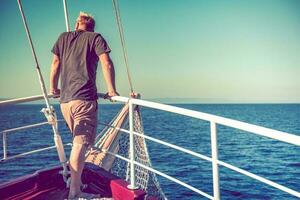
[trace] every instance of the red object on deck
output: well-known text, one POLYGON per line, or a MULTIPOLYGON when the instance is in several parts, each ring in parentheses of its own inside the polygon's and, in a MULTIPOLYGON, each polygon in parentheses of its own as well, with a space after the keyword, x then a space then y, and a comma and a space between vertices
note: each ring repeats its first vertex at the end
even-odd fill
POLYGON ((121 179, 115 179, 117 180, 112 180, 110 184, 114 200, 129 200, 133 199, 138 200, 143 200, 145 195, 145 192, 142 190, 130 190, 126 187, 130 184, 121 179))
MULTIPOLYGON (((68 190, 65 186, 62 175, 58 172, 63 169, 60 167, 56 167, 52 168, 38 171, 33 174, 21 177, 13 180, 6 183, 0 184, 0 200, 4 199, 8 200, 15 199, 23 199, 27 200, 31 199, 40 200, 53 200, 66 199, 68 195, 68 190)), ((127 182, 112 174, 97 166, 87 163, 82 175, 82 180, 84 184, 88 184, 88 187, 83 191, 87 193, 99 194, 103 197, 111 197, 115 200, 143 200, 146 194, 142 189, 135 190, 131 190, 127 188, 128 184, 127 182)))

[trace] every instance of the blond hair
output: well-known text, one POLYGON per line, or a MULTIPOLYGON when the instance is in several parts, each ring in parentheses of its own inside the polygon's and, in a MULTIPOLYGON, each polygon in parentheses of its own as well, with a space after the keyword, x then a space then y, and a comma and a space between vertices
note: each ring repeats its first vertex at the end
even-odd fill
POLYGON ((82 12, 80 11, 79 15, 77 19, 77 22, 82 25, 85 25, 87 31, 91 31, 94 32, 95 25, 95 21, 92 15, 86 14, 88 13, 82 12))

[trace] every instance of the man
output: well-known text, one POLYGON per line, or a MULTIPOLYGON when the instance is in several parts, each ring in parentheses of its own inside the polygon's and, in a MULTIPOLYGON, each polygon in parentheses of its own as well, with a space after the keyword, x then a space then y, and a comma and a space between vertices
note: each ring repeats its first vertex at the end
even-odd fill
POLYGON ((98 61, 100 60, 104 77, 106 82, 108 92, 107 95, 108 98, 118 95, 116 91, 114 67, 109 55, 111 50, 102 36, 98 33, 94 33, 95 21, 91 15, 81 12, 76 22, 75 31, 62 33, 53 47, 52 51, 54 55, 51 67, 50 82, 50 93, 56 95, 60 95, 61 111, 73 135, 73 145, 70 156, 69 165, 71 173, 71 178, 70 189, 68 198, 71 199, 80 197, 81 191, 81 176, 84 166, 85 153, 89 145, 93 145, 95 137, 97 124, 97 99, 96 76, 96 70, 98 61), (58 88, 58 81, 60 76, 60 91, 58 88))

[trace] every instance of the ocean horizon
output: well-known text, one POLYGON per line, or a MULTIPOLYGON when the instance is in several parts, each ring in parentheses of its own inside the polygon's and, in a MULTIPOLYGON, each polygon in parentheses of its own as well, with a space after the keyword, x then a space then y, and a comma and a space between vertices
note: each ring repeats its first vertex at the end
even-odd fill
MULTIPOLYGON (((166 104, 300 104, 300 102, 291 100, 290 101, 284 100, 268 100, 270 101, 263 100, 265 101, 259 100, 242 100, 226 99, 206 98, 142 98, 143 100, 166 104)), ((32 105, 36 105, 41 104, 41 105, 45 104, 43 100, 39 100, 33 102, 23 103, 21 104, 32 105)), ((99 104, 112 104, 110 101, 99 98, 98 101, 99 104)), ((51 104, 59 104, 59 100, 57 99, 50 99, 51 104)), ((9 98, 0 98, 0 101, 2 101, 19 98, 20 97, 13 97, 9 98)), ((120 104, 119 102, 115 102, 114 104, 120 104)))

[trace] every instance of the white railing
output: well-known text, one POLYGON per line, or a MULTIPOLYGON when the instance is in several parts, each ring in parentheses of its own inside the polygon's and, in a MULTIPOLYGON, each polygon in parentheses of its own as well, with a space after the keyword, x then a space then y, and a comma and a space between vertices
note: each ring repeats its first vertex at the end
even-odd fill
MULTIPOLYGON (((36 153, 48 150, 53 149, 56 147, 55 145, 34 150, 26 152, 11 156, 8 157, 7 139, 9 134, 15 133, 22 130, 29 129, 45 125, 49 125, 49 122, 39 122, 41 123, 32 124, 15 128, 7 129, 0 132, 2 134, 3 146, 3 157, 4 158, 0 159, 0 162, 17 158, 36 153)), ((64 146, 71 145, 71 143, 67 143, 69 144, 65 144, 64 146)), ((57 122, 64 121, 62 120, 57 120, 57 122)))
MULTIPOLYGON (((205 113, 172 106, 143 100, 124 97, 116 96, 111 98, 112 100, 125 103, 129 103, 129 130, 115 127, 114 128, 126 133, 130 134, 130 159, 118 155, 111 152, 106 152, 113 155, 130 163, 131 169, 130 185, 129 188, 136 189, 135 180, 135 175, 134 166, 137 165, 179 184, 209 199, 213 199, 220 200, 219 177, 218 165, 220 165, 230 169, 262 182, 280 190, 300 198, 300 193, 277 183, 252 173, 222 161, 218 160, 217 129, 217 124, 218 124, 242 130, 252 133, 295 145, 300 146, 300 136, 295 135, 271 129, 234 120, 205 113), (178 114, 210 122, 212 158, 209 157, 161 140, 139 133, 135 132, 133 128, 133 105, 137 105, 178 114), (166 174, 137 162, 134 159, 134 150, 133 146, 134 142, 134 135, 136 135, 160 144, 183 152, 191 155, 197 158, 212 162, 213 186, 213 196, 210 195, 192 186, 166 174)), ((43 98, 41 94, 40 96, 36 96, 0 102, 0 106, 3 105, 25 102, 29 102, 33 100, 39 100, 43 98)), ((15 131, 17 129, 9 129, 5 132, 15 131)), ((99 97, 103 97, 103 94, 98 94, 99 97)))
MULTIPOLYGON (((218 160, 217 131, 217 124, 219 124, 238 129, 277 140, 295 145, 300 146, 300 136, 295 135, 247 123, 201 112, 186 109, 168 105, 137 99, 120 97, 119 97, 112 97, 113 100, 123 102, 128 102, 130 107, 137 105, 169 112, 191 117, 202 120, 210 121, 212 158, 199 154, 173 144, 168 143, 136 132, 131 128, 129 130, 119 129, 122 131, 130 134, 130 146, 133 146, 133 134, 144 138, 181 151, 202 159, 212 162, 213 186, 213 197, 208 194, 193 187, 181 181, 156 170, 148 167, 133 160, 132 157, 134 154, 134 148, 130 148, 131 159, 130 160, 118 155, 114 155, 130 163, 131 169, 131 177, 130 188, 136 188, 135 183, 134 164, 147 169, 166 178, 192 190, 193 191, 210 199, 220 200, 219 177, 219 173, 218 166, 220 165, 245 175, 269 185, 280 190, 300 198, 300 192, 296 191, 272 181, 247 171, 234 166, 222 161, 218 160)), ((133 117, 129 117, 129 128, 133 123, 133 117)), ((134 111, 133 110, 129 108, 129 116, 134 116, 130 113, 134 111)))

